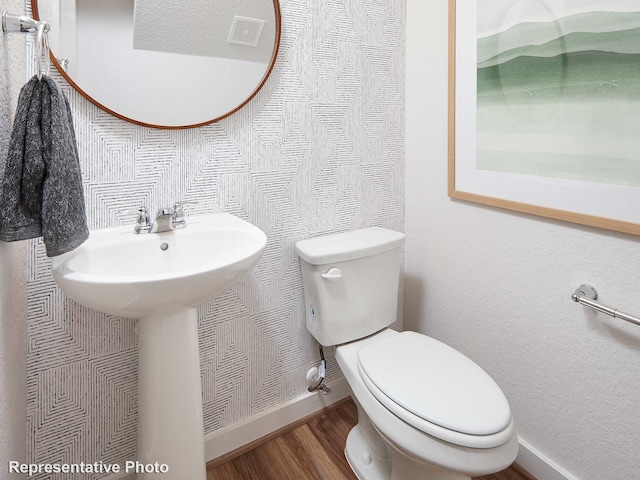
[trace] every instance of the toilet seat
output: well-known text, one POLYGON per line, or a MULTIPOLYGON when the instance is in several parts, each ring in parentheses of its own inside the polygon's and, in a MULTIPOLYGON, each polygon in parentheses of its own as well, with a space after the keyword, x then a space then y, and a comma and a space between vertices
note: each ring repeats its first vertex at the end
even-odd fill
POLYGON ((509 405, 502 391, 489 375, 466 356, 443 343, 429 337, 413 332, 402 332, 374 343, 358 350, 358 370, 365 385, 378 401, 399 418, 417 429, 442 440, 462 446, 477 448, 489 448, 502 445, 513 436, 513 424, 509 405))

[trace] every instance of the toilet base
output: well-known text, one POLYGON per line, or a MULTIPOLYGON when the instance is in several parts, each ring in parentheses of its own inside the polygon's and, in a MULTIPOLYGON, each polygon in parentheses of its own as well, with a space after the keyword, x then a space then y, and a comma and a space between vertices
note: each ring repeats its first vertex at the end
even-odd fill
POLYGON ((383 455, 371 448, 365 437, 366 434, 359 423, 348 434, 345 450, 345 456, 347 461, 359 480, 387 480, 391 479, 392 462, 388 451, 382 451, 383 455))
POLYGON ((345 456, 351 468, 359 480, 470 480, 469 476, 444 471, 440 469, 415 460, 391 448, 381 437, 366 415, 358 407, 359 422, 348 434, 345 450, 345 456))

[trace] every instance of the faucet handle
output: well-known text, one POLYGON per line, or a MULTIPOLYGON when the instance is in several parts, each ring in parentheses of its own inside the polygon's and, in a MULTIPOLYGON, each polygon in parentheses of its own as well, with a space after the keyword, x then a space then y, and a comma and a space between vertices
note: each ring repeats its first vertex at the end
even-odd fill
POLYGON ((173 225, 174 229, 187 227, 186 226, 185 210, 184 209, 185 205, 196 205, 200 202, 192 201, 179 201, 174 203, 173 210, 173 225))
POLYGON ((140 205, 137 212, 137 217, 136 224, 134 228, 134 234, 140 234, 149 233, 151 229, 151 223, 149 217, 148 209, 144 205, 140 205))
POLYGON ((187 205, 196 205, 200 203, 196 201, 178 201, 176 202, 175 202, 173 207, 174 211, 180 211, 184 212, 184 206, 187 205))

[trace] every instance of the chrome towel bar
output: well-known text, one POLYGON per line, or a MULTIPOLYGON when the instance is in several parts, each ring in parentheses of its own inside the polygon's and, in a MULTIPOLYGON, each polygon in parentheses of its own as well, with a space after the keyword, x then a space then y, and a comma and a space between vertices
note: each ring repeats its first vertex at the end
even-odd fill
POLYGON ((579 286, 571 296, 572 300, 588 307, 616 318, 638 325, 640 325, 640 319, 634 316, 622 312, 617 309, 612 308, 596 302, 598 294, 595 288, 588 284, 584 284, 579 286))

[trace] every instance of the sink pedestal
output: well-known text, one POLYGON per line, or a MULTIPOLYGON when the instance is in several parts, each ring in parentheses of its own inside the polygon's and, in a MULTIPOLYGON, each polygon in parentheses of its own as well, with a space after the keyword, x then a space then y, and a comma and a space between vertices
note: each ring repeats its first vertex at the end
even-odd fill
POLYGON ((196 309, 171 305, 138 320, 139 347, 139 436, 138 461, 140 465, 136 464, 137 478, 147 480, 206 480, 201 382, 198 337, 198 322, 196 309), (168 472, 164 473, 164 466, 168 466, 168 472))
POLYGON ((51 259, 53 278, 67 296, 90 308, 112 315, 139 318, 139 435, 137 464, 126 463, 125 469, 128 474, 136 473, 139 480, 206 480, 197 316, 195 306, 211 300, 232 286, 257 263, 267 243, 267 237, 259 228, 235 216, 225 213, 189 216, 187 228, 145 235, 134 235, 132 225, 92 231, 89 239, 76 249, 51 259))

